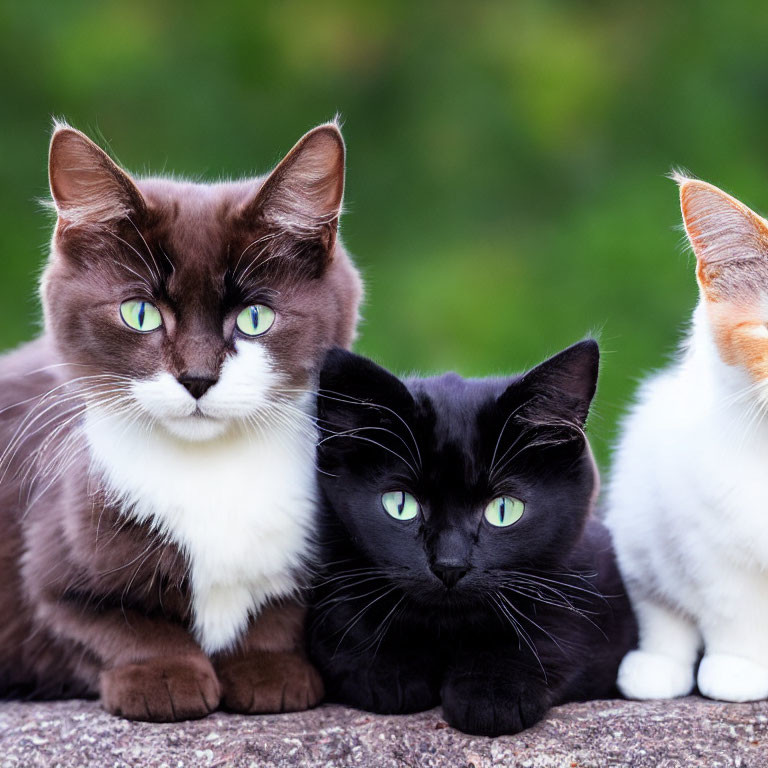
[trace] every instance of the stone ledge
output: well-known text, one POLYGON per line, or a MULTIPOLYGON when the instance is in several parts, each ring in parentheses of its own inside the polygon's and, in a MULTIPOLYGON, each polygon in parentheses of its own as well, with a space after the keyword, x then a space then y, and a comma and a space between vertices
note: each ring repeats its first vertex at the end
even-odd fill
POLYGON ((529 768, 677 768, 690 765, 702 768, 766 768, 768 764, 768 703, 733 705, 692 698, 667 702, 602 701, 562 706, 551 711, 544 721, 522 734, 494 739, 470 737, 453 730, 442 721, 438 710, 411 716, 377 716, 330 705, 308 712, 281 716, 244 717, 218 713, 200 721, 171 724, 134 723, 109 716, 94 702, 0 703, 0 768, 128 768, 281 768, 289 766, 336 768, 392 768, 399 767, 486 768, 493 766, 522 766, 529 768))

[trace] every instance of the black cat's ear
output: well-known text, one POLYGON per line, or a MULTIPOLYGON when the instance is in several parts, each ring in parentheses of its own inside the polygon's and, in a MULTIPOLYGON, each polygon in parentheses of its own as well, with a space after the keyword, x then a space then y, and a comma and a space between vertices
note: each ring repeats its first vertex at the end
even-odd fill
POLYGON ((52 136, 49 153, 49 177, 50 189, 60 222, 66 225, 101 224, 143 214, 146 208, 142 195, 130 177, 99 147, 84 134, 66 125, 56 125, 52 136))
POLYGON ((321 428, 331 432, 352 428, 363 423, 394 421, 405 418, 413 404, 413 400, 406 386, 395 376, 369 359, 340 348, 333 348, 327 354, 320 374, 318 396, 318 414, 321 428))
POLYGON ((502 397, 512 409, 516 409, 520 420, 544 427, 575 427, 580 431, 586 422, 591 402, 596 390, 599 368, 599 348, 596 341, 590 339, 575 344, 550 358, 528 372, 509 387, 502 397))
POLYGON ((334 122, 319 126, 305 134, 267 178, 253 200, 246 204, 244 216, 252 219, 259 218, 276 231, 287 233, 301 240, 317 242, 330 254, 334 246, 343 199, 345 166, 345 145, 338 125, 334 122))

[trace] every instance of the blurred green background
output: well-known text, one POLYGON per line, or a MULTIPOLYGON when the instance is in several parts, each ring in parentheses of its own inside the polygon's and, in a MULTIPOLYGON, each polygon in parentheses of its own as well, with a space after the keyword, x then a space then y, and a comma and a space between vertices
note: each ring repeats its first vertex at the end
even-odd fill
POLYGON ((682 245, 676 189, 663 175, 676 165, 721 185, 759 210, 768 208, 767 150, 768 98, 768 17, 764 3, 524 1, 421 4, 378 0, 316 3, 60 2, 0 0, 0 175, 0 303, 0 347, 32 337, 39 323, 35 287, 51 225, 34 200, 46 194, 46 154, 51 115, 59 115, 109 145, 127 169, 211 178, 267 171, 306 129, 341 112, 348 149, 348 184, 343 236, 367 279, 367 303, 358 349, 400 372, 452 370, 479 375, 523 369, 591 331, 599 333, 604 351, 602 381, 591 427, 599 459, 605 466, 618 419, 640 377, 668 359, 696 299, 692 260, 682 245))

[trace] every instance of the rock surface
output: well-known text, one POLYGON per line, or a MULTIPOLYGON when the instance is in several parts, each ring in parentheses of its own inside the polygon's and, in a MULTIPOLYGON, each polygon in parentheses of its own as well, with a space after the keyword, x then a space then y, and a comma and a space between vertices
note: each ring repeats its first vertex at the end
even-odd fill
POLYGON ((603 701, 568 705, 553 709, 544 721, 522 734, 494 739, 470 737, 453 730, 442 721, 438 710, 413 716, 383 717, 332 706, 292 715, 251 717, 217 714, 200 721, 171 724, 134 723, 108 716, 95 702, 0 703, 0 768, 79 768, 92 765, 101 768, 198 768, 281 768, 288 766, 335 768, 393 768, 422 766, 448 768, 486 768, 490 766, 520 766, 526 768, 678 768, 682 766, 752 768, 768 767, 768 703, 733 705, 690 698, 668 702, 603 701))

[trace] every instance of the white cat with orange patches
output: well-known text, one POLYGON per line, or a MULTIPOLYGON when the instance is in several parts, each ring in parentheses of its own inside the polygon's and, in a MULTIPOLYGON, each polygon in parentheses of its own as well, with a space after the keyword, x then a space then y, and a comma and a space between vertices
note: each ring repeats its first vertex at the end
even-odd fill
POLYGON ((639 648, 623 658, 617 682, 624 695, 637 699, 668 698, 690 694, 695 682, 706 697, 731 701, 768 699, 768 222, 711 184, 678 176, 685 230, 696 254, 700 299, 680 359, 671 367, 649 379, 640 390, 638 402, 625 421, 609 489, 607 521, 613 532, 619 563, 639 621, 639 648))

